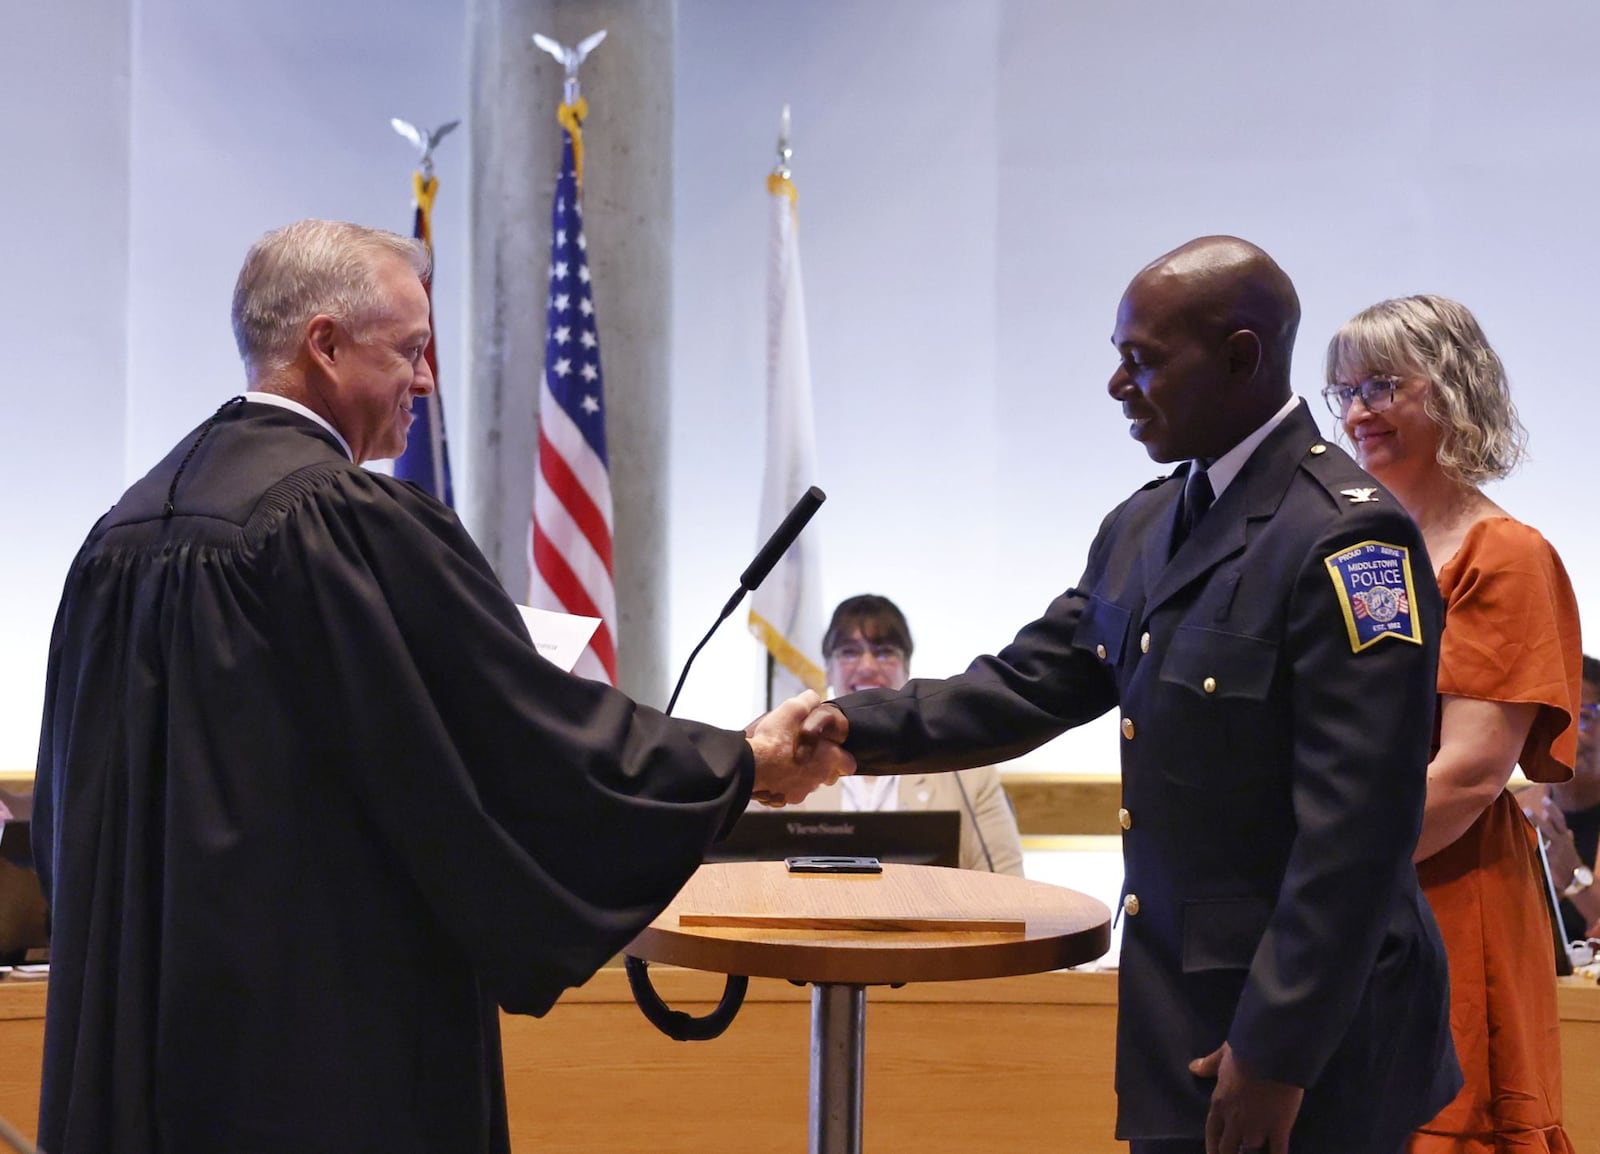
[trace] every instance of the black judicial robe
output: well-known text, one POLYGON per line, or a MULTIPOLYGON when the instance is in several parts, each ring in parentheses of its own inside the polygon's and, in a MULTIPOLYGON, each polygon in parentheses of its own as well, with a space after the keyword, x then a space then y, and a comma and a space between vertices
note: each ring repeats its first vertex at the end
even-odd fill
POLYGON ((622 948, 669 900, 749 797, 752 762, 742 735, 665 717, 610 689, 562 673, 535 653, 515 607, 451 511, 411 486, 355 467, 322 428, 285 409, 247 403, 225 407, 207 435, 190 434, 95 526, 70 569, 51 644, 33 831, 53 921, 39 1145, 50 1154, 185 1152, 507 1151, 497 1007, 538 1015, 622 948))
POLYGON ((1411 861, 1420 828, 1432 732, 1442 603, 1419 532, 1392 496, 1337 448, 1324 443, 1303 401, 1257 448, 1184 545, 1169 549, 1184 472, 1137 492, 1104 519, 1082 578, 1001 651, 947 681, 914 680, 899 692, 872 690, 841 699, 861 771, 955 768, 1020 754, 1068 728, 1119 707, 1125 874, 1116 1074, 1119 1138, 1201 1138, 1214 1082, 1193 1077, 1186 1065, 1226 1041, 1258 1075, 1307 1088, 1291 1143, 1296 1154, 1392 1150, 1450 1100, 1461 1083, 1449 1033, 1446 957, 1411 861), (1365 584, 1374 574, 1395 580, 1374 596, 1365 584))

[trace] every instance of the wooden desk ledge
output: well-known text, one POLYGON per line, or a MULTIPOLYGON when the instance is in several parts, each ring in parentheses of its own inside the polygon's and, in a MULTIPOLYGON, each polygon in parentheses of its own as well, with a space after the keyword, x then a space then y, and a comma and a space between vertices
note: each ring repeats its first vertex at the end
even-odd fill
POLYGON ((1117 835, 1121 832, 1117 817, 1121 801, 1121 781, 1117 774, 1043 774, 1001 770, 1002 783, 1015 812, 1020 833, 1025 837, 1047 835, 1117 835))

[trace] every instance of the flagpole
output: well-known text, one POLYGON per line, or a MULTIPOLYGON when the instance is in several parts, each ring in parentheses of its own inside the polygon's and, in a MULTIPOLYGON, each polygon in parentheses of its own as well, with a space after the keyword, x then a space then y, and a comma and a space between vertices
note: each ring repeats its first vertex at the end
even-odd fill
MULTIPOLYGON (((815 435, 797 229, 797 193, 791 177, 791 110, 783 105, 774 165, 766 178, 773 232, 769 249, 766 461, 757 538, 764 541, 815 479, 815 435)), ((819 651, 821 633, 818 561, 814 542, 802 539, 780 560, 767 581, 753 593, 748 626, 766 651, 764 697, 768 706, 806 687, 823 692, 826 679, 819 651)))
MULTIPOLYGON (((776 146, 776 159, 772 172, 773 176, 786 183, 791 181, 790 162, 793 154, 790 142, 791 124, 791 106, 786 102, 782 107, 780 119, 780 130, 776 146)), ((765 658, 765 710, 769 712, 775 707, 775 692, 778 663, 773 651, 768 647, 765 658)))
POLYGON ((588 113, 577 75, 585 57, 606 37, 603 29, 570 47, 537 33, 531 39, 564 66, 564 99, 556 113, 563 132, 562 159, 553 203, 544 363, 539 385, 538 445, 528 543, 529 603, 535 607, 600 619, 592 639, 573 669, 580 675, 617 685, 618 620, 613 559, 614 525, 606 431, 606 404, 582 210, 583 166, 583 122, 588 113))
MULTIPOLYGON (((395 463, 395 476, 417 484, 441 502, 453 506, 443 402, 438 379, 438 362, 435 336, 431 333, 424 355, 435 381, 434 393, 421 399, 415 422, 405 450, 395 463)), ((452 120, 429 132, 399 118, 391 118, 390 124, 396 133, 412 143, 419 153, 418 168, 413 174, 414 237, 424 243, 431 258, 433 254, 431 216, 439 182, 434 173, 433 154, 440 141, 460 124, 460 120, 452 120)), ((432 277, 430 273, 427 287, 432 320, 432 277)))

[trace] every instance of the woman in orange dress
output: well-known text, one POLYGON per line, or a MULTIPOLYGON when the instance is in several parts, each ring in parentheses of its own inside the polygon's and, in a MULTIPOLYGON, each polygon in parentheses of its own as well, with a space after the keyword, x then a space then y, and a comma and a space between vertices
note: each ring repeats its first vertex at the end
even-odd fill
POLYGON ((1534 781, 1559 782, 1572 776, 1581 690, 1581 646, 1575 597, 1559 557, 1538 531, 1512 518, 1478 488, 1512 471, 1526 439, 1508 392, 1503 367, 1468 309, 1442 297, 1418 296, 1379 303, 1357 315, 1335 335, 1328 350, 1326 395, 1362 463, 1412 515, 1423 534, 1447 609, 1440 656, 1434 754, 1429 766, 1425 815, 1414 860, 1446 943, 1452 988, 1451 1029, 1465 1079, 1462 1091, 1408 1146, 1416 1154, 1571 1153, 1562 1125, 1559 1035, 1552 937, 1534 831, 1505 787, 1516 764, 1534 781))

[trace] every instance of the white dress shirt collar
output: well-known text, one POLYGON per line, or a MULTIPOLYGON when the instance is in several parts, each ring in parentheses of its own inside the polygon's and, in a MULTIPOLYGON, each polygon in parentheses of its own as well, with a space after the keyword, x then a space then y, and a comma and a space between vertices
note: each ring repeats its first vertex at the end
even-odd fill
POLYGON ((272 405, 292 411, 311 420, 332 434, 337 440, 348 458, 354 461, 354 456, 347 441, 331 423, 305 405, 292 399, 277 394, 255 391, 249 391, 244 394, 244 399, 248 402, 272 405))
POLYGON ((1298 396, 1292 394, 1283 407, 1252 433, 1208 466, 1207 473, 1214 495, 1219 498, 1228 485, 1235 479, 1253 453, 1272 431, 1293 412, 1300 402, 1298 396))

